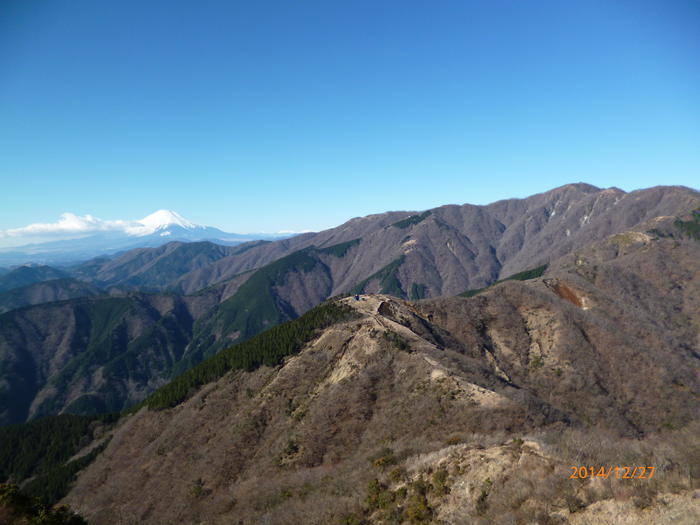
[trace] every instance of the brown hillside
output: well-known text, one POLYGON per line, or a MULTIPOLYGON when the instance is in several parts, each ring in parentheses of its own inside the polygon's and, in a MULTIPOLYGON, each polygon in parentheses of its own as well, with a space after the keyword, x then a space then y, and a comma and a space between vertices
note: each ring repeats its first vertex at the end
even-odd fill
POLYGON ((176 408, 155 413, 144 409, 120 423, 107 449, 81 475, 65 501, 94 523, 409 523, 624 523, 653 518, 655 523, 695 523, 700 510, 695 496, 700 463, 696 421, 700 388, 697 341, 700 242, 632 235, 622 251, 611 237, 556 262, 543 278, 525 282, 505 282, 471 299, 447 298, 408 303, 385 295, 364 295, 361 300, 343 299, 363 314, 360 319, 331 327, 280 367, 232 373, 207 386, 176 408), (571 465, 649 465, 657 468, 654 480, 569 479, 571 465))

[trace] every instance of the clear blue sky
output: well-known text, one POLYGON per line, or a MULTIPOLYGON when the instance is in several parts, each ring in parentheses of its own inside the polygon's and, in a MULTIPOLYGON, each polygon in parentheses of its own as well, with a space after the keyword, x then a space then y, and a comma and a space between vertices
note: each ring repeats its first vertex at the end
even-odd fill
POLYGON ((4 0, 0 5, 0 230, 56 220, 60 213, 92 214, 103 219, 137 219, 159 208, 172 208, 191 220, 237 232, 318 229, 334 226, 354 216, 399 209, 424 209, 447 203, 484 203, 513 196, 525 196, 576 180, 628 190, 660 184, 700 185, 700 2, 696 0, 485 1, 184 1, 4 0))

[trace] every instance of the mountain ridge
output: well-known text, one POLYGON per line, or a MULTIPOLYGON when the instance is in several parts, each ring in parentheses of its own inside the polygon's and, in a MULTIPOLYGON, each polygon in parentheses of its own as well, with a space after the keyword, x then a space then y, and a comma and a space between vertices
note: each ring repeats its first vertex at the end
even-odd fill
MULTIPOLYGON (((679 240, 684 235, 672 217, 700 206, 697 192, 681 188, 655 188, 627 194, 572 184, 528 199, 501 201, 485 207, 449 205, 421 213, 393 212, 349 221, 334 229, 272 242, 255 242, 231 248, 207 243, 170 243, 158 248, 137 250, 113 259, 96 259, 72 269, 77 277, 126 300, 143 318, 130 321, 147 327, 157 323, 160 328, 147 337, 157 350, 148 357, 159 366, 145 373, 140 362, 121 359, 126 371, 100 390, 93 381, 75 375, 58 389, 50 389, 50 376, 42 372, 34 391, 57 399, 50 412, 29 411, 25 415, 63 412, 81 395, 94 401, 80 405, 83 414, 97 409, 110 395, 118 396, 107 403, 118 408, 141 400, 155 387, 232 344, 239 343, 272 326, 296 318, 331 296, 347 293, 388 293, 403 298, 426 299, 460 294, 466 290, 482 288, 510 275, 571 257, 592 243, 622 235, 622 245, 649 236, 648 231, 655 230, 679 240), (152 314, 138 305, 145 301, 181 305, 182 312, 195 308, 174 323, 161 313, 152 314), (177 352, 163 350, 172 336, 178 340, 177 352), (136 382, 128 390, 122 380, 125 376, 136 382), (138 299, 147 290, 151 299, 138 299)), ((20 346, 31 355, 44 355, 49 342, 35 320, 48 320, 66 305, 46 303, 4 313, 5 329, 0 335, 0 363, 24 363, 31 370, 42 365, 18 356, 20 346), (31 316, 35 321, 9 321, 31 316)), ((130 354, 129 348, 143 333, 120 334, 108 327, 121 325, 125 316, 115 311, 94 340, 113 336, 115 343, 105 355, 91 351, 84 373, 99 378, 112 360, 130 354)), ((52 325, 71 348, 84 350, 89 340, 77 336, 87 324, 71 316, 63 326, 52 325)), ((97 296, 83 299, 87 313, 102 318, 102 305, 114 299, 97 296)), ((5 389, 16 380, 4 373, 5 389)), ((83 295, 92 295, 87 287, 83 295)))
MULTIPOLYGON (((559 196, 570 198, 584 195, 572 212, 574 225, 588 225, 599 201, 586 202, 586 195, 591 196, 596 187, 584 185, 585 192, 577 185, 568 185, 527 198, 503 200, 485 206, 463 205, 448 205, 432 209, 430 215, 409 229, 419 231, 432 221, 435 225, 419 239, 426 243, 450 228, 457 236, 451 240, 462 249, 458 257, 474 261, 472 268, 455 266, 450 273, 471 275, 471 279, 459 279, 459 284, 433 282, 434 295, 458 293, 468 288, 479 287, 499 278, 545 263, 538 254, 551 248, 555 241, 566 245, 552 256, 559 256, 576 243, 583 243, 604 235, 608 231, 630 228, 655 216, 687 213, 700 204, 700 195, 697 191, 680 187, 658 187, 622 195, 611 189, 595 192, 611 209, 616 197, 621 197, 633 213, 629 220, 611 225, 615 215, 608 209, 602 210, 610 216, 594 220, 592 231, 580 232, 571 227, 572 239, 565 239, 566 224, 553 224, 544 229, 547 206, 556 207, 553 201, 559 196), (525 221, 535 221, 542 234, 516 258, 512 256, 525 245, 527 234, 525 221), (530 218, 515 222, 514 217, 527 212, 527 203, 534 203, 534 210, 530 210, 530 218), (502 236, 498 246, 492 246, 483 238, 502 236), (514 222, 506 234, 503 222, 514 222), (640 206, 649 206, 645 217, 640 212, 640 206), (683 202, 664 202, 664 196, 669 196, 669 200, 676 199, 683 202), (469 230, 470 221, 477 225, 474 231, 469 230), (646 202, 635 203, 639 196, 646 202)), ((356 274, 365 274, 362 278, 379 270, 403 254, 402 241, 410 232, 394 227, 395 235, 386 235, 386 228, 399 221, 418 214, 414 212, 389 212, 350 220, 335 228, 314 234, 308 234, 290 239, 283 245, 279 242, 257 249, 252 249, 243 257, 227 257, 213 263, 210 267, 196 270, 179 278, 179 285, 189 292, 193 291, 192 283, 201 288, 253 268, 273 259, 312 245, 319 247, 363 238, 383 249, 373 248, 372 267, 363 266, 355 270, 356 274)), ((427 253, 425 263, 436 256, 449 258, 455 256, 451 250, 434 246, 438 253, 427 253)), ((354 280, 353 285, 360 280, 356 275, 350 275, 347 281, 354 280)))

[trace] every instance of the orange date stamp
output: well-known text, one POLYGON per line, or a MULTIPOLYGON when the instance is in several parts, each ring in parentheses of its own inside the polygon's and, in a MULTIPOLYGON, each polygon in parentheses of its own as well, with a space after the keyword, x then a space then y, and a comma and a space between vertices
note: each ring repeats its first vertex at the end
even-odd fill
POLYGON ((615 479, 649 479, 653 478, 656 467, 650 466, 602 466, 598 467, 590 466, 571 466, 572 473, 568 479, 577 479, 600 478, 607 479, 612 476, 615 479))

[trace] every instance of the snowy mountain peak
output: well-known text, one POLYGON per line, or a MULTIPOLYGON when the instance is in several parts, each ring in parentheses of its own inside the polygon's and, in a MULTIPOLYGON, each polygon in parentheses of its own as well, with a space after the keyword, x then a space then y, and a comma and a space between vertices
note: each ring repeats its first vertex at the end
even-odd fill
POLYGON ((179 226, 183 228, 192 230, 193 229, 200 228, 202 227, 186 219, 176 212, 169 210, 161 209, 138 221, 142 225, 153 231, 162 230, 172 226, 179 226))

